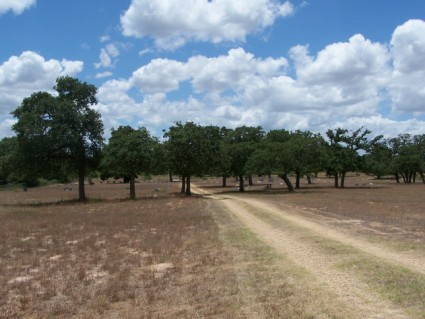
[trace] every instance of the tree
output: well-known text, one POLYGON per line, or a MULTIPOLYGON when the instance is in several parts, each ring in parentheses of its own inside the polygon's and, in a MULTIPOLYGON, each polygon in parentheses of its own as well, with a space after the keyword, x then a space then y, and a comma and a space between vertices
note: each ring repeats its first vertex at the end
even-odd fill
POLYGON ((296 175, 296 181, 295 188, 300 188, 300 180, 302 176, 306 175, 309 177, 313 174, 317 174, 323 167, 326 155, 325 154, 325 143, 320 134, 314 134, 308 131, 300 131, 299 130, 290 133, 289 138, 285 143, 285 151, 291 154, 293 163, 291 164, 296 175))
POLYGON ((174 126, 170 127, 168 132, 164 132, 164 137, 168 138, 167 147, 171 162, 172 171, 181 175, 182 179, 182 192, 189 196, 191 195, 191 188, 190 186, 191 176, 201 176, 211 171, 211 167, 215 165, 217 161, 217 157, 220 147, 220 131, 218 127, 212 126, 203 127, 192 122, 188 122, 184 125, 178 121, 174 126))
POLYGON ((288 176, 288 175, 294 168, 293 154, 289 153, 286 142, 271 141, 266 138, 250 157, 246 164, 246 170, 252 174, 255 173, 262 175, 267 175, 276 174, 284 181, 289 191, 292 192, 295 190, 288 176))
POLYGON ((367 136, 372 132, 362 127, 354 131, 350 131, 340 128, 333 130, 328 130, 326 134, 329 140, 327 165, 328 171, 334 175, 336 188, 340 187, 345 188, 345 177, 347 172, 352 171, 359 171, 362 167, 362 159, 359 153, 360 150, 367 151, 372 143, 374 143, 383 137, 381 136, 376 137, 373 141, 369 141, 367 136), (339 177, 341 174, 341 183, 339 186, 339 177))
POLYGON ((134 130, 131 126, 121 126, 115 130, 113 128, 108 144, 104 149, 101 165, 102 169, 106 170, 113 175, 123 177, 128 175, 130 182, 130 199, 136 199, 135 188, 135 180, 139 173, 149 174, 152 169, 153 157, 155 150, 155 146, 158 142, 153 138, 150 135, 146 128, 142 127, 134 130))
POLYGON ((419 135, 413 136, 409 134, 400 134, 398 137, 390 139, 388 142, 392 151, 393 158, 392 159, 393 167, 397 181, 400 173, 405 184, 406 183, 415 183, 416 174, 419 173, 421 176, 424 183, 425 181, 424 177, 425 161, 425 139, 424 135, 419 135))
POLYGON ((14 168, 17 166, 17 150, 18 146, 16 137, 7 137, 0 140, 0 184, 5 184, 9 182, 14 179, 18 179, 19 178, 15 175, 19 172, 14 168))
POLYGON ((260 126, 256 127, 251 127, 243 126, 239 127, 228 133, 227 137, 227 141, 229 148, 229 153, 231 160, 231 171, 234 176, 238 177, 239 181, 239 191, 244 193, 244 177, 247 171, 245 166, 248 160, 264 137, 264 132, 260 126))
POLYGON ((229 154, 230 147, 229 143, 228 134, 233 130, 222 127, 220 129, 220 145, 219 152, 216 157, 217 159, 216 163, 212 166, 213 170, 212 174, 216 176, 222 176, 222 187, 227 187, 227 178, 231 176, 232 172, 231 171, 231 158, 229 154))
POLYGON ((84 183, 87 170, 96 166, 99 162, 101 149, 103 145, 103 124, 99 113, 91 108, 97 101, 96 96, 97 88, 92 85, 71 77, 61 77, 57 79, 55 89, 58 95, 54 96, 46 92, 38 92, 23 100, 22 104, 12 114, 17 118, 17 122, 13 127, 18 139, 19 151, 27 166, 33 170, 35 176, 49 176, 53 172, 63 169, 74 173, 78 176, 79 186, 79 200, 86 200, 84 183))
POLYGON ((375 175, 379 180, 382 176, 394 174, 393 159, 391 150, 388 145, 387 141, 380 141, 372 144, 369 151, 365 156, 365 168, 364 166, 365 173, 375 175))

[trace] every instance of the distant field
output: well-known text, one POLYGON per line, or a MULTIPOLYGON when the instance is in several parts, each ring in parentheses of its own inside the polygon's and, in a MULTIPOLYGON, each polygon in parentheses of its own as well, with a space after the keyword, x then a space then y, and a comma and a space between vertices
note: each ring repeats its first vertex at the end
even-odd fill
POLYGON ((264 190, 258 181, 244 194, 238 194, 232 180, 227 188, 220 188, 220 179, 196 180, 193 191, 199 194, 190 198, 178 194, 180 183, 168 183, 166 177, 137 184, 136 193, 139 200, 128 201, 128 185, 99 183, 87 188, 88 204, 73 202, 77 197, 77 185, 57 185, 29 189, 26 193, 19 189, 0 192, 0 318, 357 318, 389 318, 425 318, 425 184, 398 185, 389 180, 377 181, 364 176, 348 176, 346 189, 333 189, 331 180, 323 177, 314 180, 312 185, 302 184, 302 189, 289 194, 278 179, 274 179, 272 190, 264 190))

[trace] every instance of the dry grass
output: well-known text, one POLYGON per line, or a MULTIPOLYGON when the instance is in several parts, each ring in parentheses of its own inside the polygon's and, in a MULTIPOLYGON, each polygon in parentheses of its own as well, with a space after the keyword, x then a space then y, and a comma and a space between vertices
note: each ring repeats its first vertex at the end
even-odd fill
MULTIPOLYGON (((243 318, 350 318, 344 309, 311 282, 308 274, 274 252, 215 205, 199 197, 187 198, 177 194, 180 185, 160 180, 137 184, 138 201, 122 200, 128 197, 127 185, 96 185, 86 190, 92 200, 85 204, 75 203, 76 189, 65 193, 63 185, 32 189, 26 191, 0 191, 0 318, 243 318)), ((284 200, 318 209, 324 207, 323 193, 332 192, 333 196, 340 196, 344 207, 352 202, 351 197, 343 201, 342 192, 324 188, 311 188, 293 195, 277 190, 265 195, 273 201, 284 200)), ((367 223, 379 218, 370 211, 363 210, 371 221, 353 206, 351 214, 367 223)), ((341 219, 350 217, 348 209, 338 210, 327 204, 328 210, 317 210, 321 214, 341 214, 341 219)), ((381 222, 386 225, 395 220, 395 213, 387 214, 383 208, 381 222)), ((406 231, 415 225, 415 232, 424 228, 420 224, 403 221, 400 226, 406 231)), ((412 207, 411 218, 423 219, 423 214, 412 207)), ((379 202, 384 201, 385 192, 381 193, 379 202)), ((391 207, 398 204, 390 202, 391 207)))
POLYGON ((221 226, 223 239, 226 244, 226 248, 233 252, 233 262, 237 276, 238 291, 240 300, 238 318, 294 318, 298 319, 329 318, 355 318, 354 314, 330 292, 322 287, 312 276, 293 262, 280 254, 260 240, 249 230, 241 226, 239 222, 230 218, 227 214, 216 213, 215 217, 221 226))
MULTIPOLYGON (((226 297, 236 295, 235 285, 227 285, 233 280, 219 268, 230 259, 228 252, 222 250, 222 244, 218 238, 218 228, 202 201, 196 198, 186 198, 168 193, 159 198, 149 198, 137 201, 125 201, 117 200, 80 204, 73 203, 2 206, 0 213, 0 318, 112 318, 118 314, 125 318, 186 318, 220 316, 231 317, 236 309, 226 297)), ((39 198, 40 204, 46 199, 39 198)))
MULTIPOLYGON (((145 191, 140 201, 115 200, 117 185, 101 186, 105 188, 112 187, 109 200, 105 194, 103 199, 84 204, 59 200, 59 203, 52 202, 56 191, 60 194, 56 186, 31 190, 28 192, 2 192, 3 204, 0 208, 0 318, 313 318, 314 311, 323 312, 320 307, 308 306, 310 301, 303 296, 311 296, 296 289, 297 285, 293 276, 303 276, 296 273, 283 275, 273 252, 248 232, 226 219, 226 214, 219 218, 223 223, 230 223, 230 227, 219 227, 217 223, 217 207, 208 206, 208 202, 196 196, 192 198, 182 197, 172 192, 178 190, 179 184, 169 186, 167 191, 158 192, 155 183, 140 185, 145 191), (150 194, 161 194, 155 197, 150 194)), ((313 305, 321 304, 320 297, 313 305)), ((333 318, 330 315, 320 317, 333 318)))

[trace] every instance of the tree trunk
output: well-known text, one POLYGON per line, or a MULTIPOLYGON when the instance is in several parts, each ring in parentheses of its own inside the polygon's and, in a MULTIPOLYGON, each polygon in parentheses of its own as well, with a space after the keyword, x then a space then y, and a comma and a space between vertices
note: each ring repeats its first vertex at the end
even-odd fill
POLYGON ((187 196, 191 196, 190 178, 190 175, 186 177, 186 194, 187 196))
POLYGON ((186 178, 183 174, 182 176, 181 185, 181 193, 185 193, 186 191, 186 178))
POLYGON ((422 179, 423 184, 425 184, 425 176, 423 172, 424 171, 420 171, 419 173, 422 179))
POLYGON ((278 176, 281 178, 282 178, 285 183, 287 187, 290 192, 294 192, 294 188, 291 182, 287 176, 287 174, 283 174, 278 176))
POLYGON ((338 172, 335 172, 334 175, 334 184, 335 188, 338 188, 339 186, 339 179, 338 172))
POLYGON ((130 177, 130 198, 131 200, 135 200, 136 199, 135 190, 135 177, 136 176, 132 175, 130 177))
POLYGON ((346 172, 343 172, 341 175, 341 188, 345 188, 345 180, 346 172))
POLYGON ((79 201, 84 201, 86 200, 85 191, 85 161, 80 159, 78 175, 79 175, 79 201))
POLYGON ((310 175, 306 175, 308 184, 311 185, 312 183, 311 176, 310 175))
POLYGON ((244 180, 243 176, 239 176, 239 192, 243 192, 245 191, 244 188, 244 180))
POLYGON ((300 188, 300 184, 301 174, 299 171, 295 171, 296 175, 296 183, 295 188, 298 189, 300 188))
POLYGON ((249 183, 249 186, 253 186, 253 182, 252 175, 249 175, 248 179, 249 183))
POLYGON ((397 172, 395 173, 394 173, 397 184, 401 183, 400 182, 400 180, 398 172, 397 172))
POLYGON ((400 173, 402 177, 404 183, 407 183, 407 181, 406 177, 404 173, 400 173))
POLYGON ((227 177, 223 175, 222 178, 222 187, 226 187, 227 185, 227 177))
POLYGON ((170 170, 169 173, 169 182, 173 182, 172 172, 170 170))

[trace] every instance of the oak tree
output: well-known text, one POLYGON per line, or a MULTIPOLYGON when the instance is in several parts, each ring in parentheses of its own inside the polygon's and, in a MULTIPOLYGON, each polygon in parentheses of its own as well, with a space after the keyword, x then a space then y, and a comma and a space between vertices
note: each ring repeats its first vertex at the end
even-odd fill
POLYGON ((140 173, 148 174, 152 171, 156 144, 158 143, 156 139, 152 137, 146 128, 142 127, 135 129, 129 126, 120 126, 117 130, 113 129, 108 144, 104 149, 101 165, 102 169, 116 176, 124 177, 125 176, 129 177, 130 185, 130 199, 136 199, 135 188, 135 180, 140 173))
POLYGON ((13 128, 17 136, 20 154, 24 159, 26 167, 30 167, 35 176, 46 176, 60 169, 65 169, 71 173, 75 173, 78 177, 79 187, 79 200, 86 200, 84 183, 87 170, 98 164, 100 152, 103 145, 103 125, 100 114, 91 107, 97 103, 96 94, 98 90, 95 86, 71 77, 66 76, 57 78, 55 89, 57 94, 53 95, 47 92, 38 92, 23 100, 22 104, 12 113, 17 120, 13 128))

